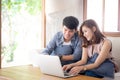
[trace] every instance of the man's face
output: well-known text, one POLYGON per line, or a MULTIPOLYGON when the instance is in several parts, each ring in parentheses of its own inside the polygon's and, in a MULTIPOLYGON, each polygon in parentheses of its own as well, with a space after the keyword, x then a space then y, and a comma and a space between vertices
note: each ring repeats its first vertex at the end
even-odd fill
POLYGON ((71 40, 71 39, 76 31, 75 29, 70 29, 65 26, 63 26, 63 31, 64 39, 66 42, 71 40))

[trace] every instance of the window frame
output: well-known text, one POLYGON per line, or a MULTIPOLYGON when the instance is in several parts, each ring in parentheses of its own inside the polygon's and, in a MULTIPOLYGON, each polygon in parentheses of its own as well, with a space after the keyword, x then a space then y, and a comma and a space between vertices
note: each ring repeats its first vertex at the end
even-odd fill
POLYGON ((45 0, 42 0, 42 22, 41 23, 42 25, 41 29, 42 27, 41 32, 41 38, 42 44, 41 42, 41 47, 44 48, 46 47, 46 20, 45 7, 45 0))
MULTIPOLYGON (((45 9, 45 0, 42 0, 42 23, 41 21, 42 26, 41 33, 42 31, 41 38, 42 43, 41 46, 42 48, 45 47, 46 43, 46 22, 45 9)), ((2 61, 1 55, 2 51, 1 53, 1 29, 2 25, 1 24, 2 24, 1 19, 1 13, 2 7, 1 9, 2 5, 1 2, 2 4, 2 0, 0 0, 0 68, 1 70, 1 64, 2 66, 1 61, 2 63, 1 59, 2 61)))
POLYGON ((2 60, 1 55, 2 51, 1 53, 1 25, 2 27, 1 22, 1 1, 3 0, 0 0, 0 70, 1 68, 1 60, 2 60))
MULTIPOLYGON (((120 0, 117 1, 119 1, 118 4, 119 5, 118 8, 118 28, 119 32, 105 32, 104 29, 104 22, 105 18, 104 20, 105 12, 105 0, 103 0, 103 5, 102 14, 103 18, 102 23, 102 32, 105 36, 116 37, 120 37, 120 0)), ((83 20, 86 20, 87 18, 87 0, 83 0, 83 20)))
POLYGON ((118 27, 119 25, 118 29, 120 32, 120 0, 119 0, 118 5, 119 5, 118 8, 118 27))

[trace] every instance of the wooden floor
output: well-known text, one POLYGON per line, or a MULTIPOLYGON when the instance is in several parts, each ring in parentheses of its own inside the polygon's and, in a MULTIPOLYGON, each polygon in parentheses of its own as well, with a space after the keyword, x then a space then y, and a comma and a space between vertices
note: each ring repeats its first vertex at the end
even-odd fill
MULTIPOLYGON (((53 76, 47 75, 45 75, 41 73, 39 68, 38 67, 34 67, 30 65, 27 65, 23 66, 19 66, 4 68, 0 69, 0 76, 6 77, 11 79, 9 80, 103 80, 101 79, 95 78, 81 75, 79 76, 69 78, 65 79, 53 76)), ((6 80, 4 79, 0 79, 1 80, 6 80)))

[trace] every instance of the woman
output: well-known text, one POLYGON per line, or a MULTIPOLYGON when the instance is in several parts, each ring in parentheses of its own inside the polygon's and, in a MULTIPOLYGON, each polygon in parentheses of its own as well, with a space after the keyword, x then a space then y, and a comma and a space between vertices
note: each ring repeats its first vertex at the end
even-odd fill
POLYGON ((114 65, 112 61, 112 57, 111 52, 112 46, 111 41, 106 38, 100 31, 98 27, 98 26, 94 20, 90 19, 85 21, 84 21, 81 26, 80 29, 80 36, 81 36, 83 40, 82 51, 83 49, 82 58, 79 62, 78 60, 78 62, 66 65, 63 66, 63 70, 65 71, 69 70, 69 73, 75 75, 79 73, 84 73, 86 75, 100 78, 107 77, 114 78, 114 71, 115 73, 114 65))

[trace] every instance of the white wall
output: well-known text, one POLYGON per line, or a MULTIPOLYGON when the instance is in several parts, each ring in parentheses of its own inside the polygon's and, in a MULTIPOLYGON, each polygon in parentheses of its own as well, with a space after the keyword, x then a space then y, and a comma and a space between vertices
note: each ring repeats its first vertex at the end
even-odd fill
POLYGON ((47 44, 51 38, 52 38, 55 33, 61 30, 62 30, 62 21, 64 17, 69 16, 74 16, 78 18, 80 22, 80 25, 83 20, 83 0, 46 0, 46 7, 45 5, 46 9, 46 33, 47 31, 46 36, 47 44))

